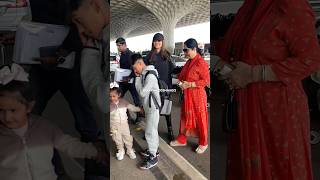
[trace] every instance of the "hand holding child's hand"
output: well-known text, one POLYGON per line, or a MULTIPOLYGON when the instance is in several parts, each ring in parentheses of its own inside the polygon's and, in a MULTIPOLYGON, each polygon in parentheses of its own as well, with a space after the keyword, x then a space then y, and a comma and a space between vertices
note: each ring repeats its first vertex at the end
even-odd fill
POLYGON ((144 110, 142 106, 140 109, 140 113, 143 114, 146 112, 144 110))

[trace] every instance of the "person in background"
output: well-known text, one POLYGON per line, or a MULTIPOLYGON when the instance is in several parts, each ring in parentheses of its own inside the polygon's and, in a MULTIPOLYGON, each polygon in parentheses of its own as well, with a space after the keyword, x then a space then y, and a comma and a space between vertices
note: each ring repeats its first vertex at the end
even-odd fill
MULTIPOLYGON (((106 145, 108 150, 110 146, 109 144, 110 130, 110 123, 106 123, 105 120, 110 115, 109 100, 109 91, 110 83, 109 70, 110 66, 109 59, 109 35, 110 37, 109 28, 109 1, 101 0, 74 0, 70 2, 69 7, 71 12, 70 17, 73 23, 76 24, 77 28, 83 47, 84 47, 81 52, 81 57, 80 70, 82 83, 86 93, 88 95, 91 102, 103 114, 101 120, 104 125, 104 132, 106 145)), ((108 162, 106 167, 102 168, 106 174, 103 176, 110 177, 109 164, 108 162)))
POLYGON ((108 46, 109 38, 109 4, 104 0, 77 0, 71 1, 70 8, 72 21, 76 24, 80 37, 82 43, 84 47, 81 53, 81 75, 82 83, 84 87, 86 92, 90 98, 93 103, 98 107, 101 112, 105 113, 109 113, 109 102, 108 98, 109 86, 110 80, 108 76, 109 70, 109 50, 108 46), (101 65, 105 66, 102 70, 101 65))
MULTIPOLYGON (((54 56, 43 57, 39 58, 41 64, 32 65, 29 72, 30 74, 30 82, 35 92, 36 103, 33 110, 33 113, 41 116, 50 100, 59 90, 61 92, 66 101, 67 101, 75 121, 75 128, 79 133, 83 142, 96 142, 98 139, 98 128, 91 104, 82 84, 80 73, 80 64, 82 45, 77 28, 73 23, 69 27, 69 32, 68 34, 62 43, 57 49, 54 56), (75 52, 75 62, 72 69, 61 68, 57 66, 63 61, 58 61, 68 56, 70 52, 75 52)), ((30 0, 31 13, 33 22, 45 23, 59 25, 66 25, 70 23, 67 20, 68 12, 68 3, 64 0, 30 0)), ((62 166, 62 161, 57 151, 55 151, 53 161, 55 165, 57 174, 64 176, 65 173, 62 166)), ((85 177, 90 176, 94 174, 95 164, 92 160, 86 160, 85 177)))
MULTIPOLYGON (((121 37, 119 37, 116 41, 116 45, 120 54, 120 68, 132 70, 131 59, 132 53, 127 46, 125 39, 121 37)), ((142 106, 140 101, 139 96, 136 90, 134 83, 136 81, 130 82, 129 81, 130 79, 135 77, 134 73, 132 72, 128 79, 124 80, 123 82, 119 82, 119 84, 121 91, 122 92, 121 97, 124 97, 127 91, 129 90, 130 92, 135 105, 140 107, 142 106)), ((137 116, 135 123, 139 122, 139 117, 137 116)))

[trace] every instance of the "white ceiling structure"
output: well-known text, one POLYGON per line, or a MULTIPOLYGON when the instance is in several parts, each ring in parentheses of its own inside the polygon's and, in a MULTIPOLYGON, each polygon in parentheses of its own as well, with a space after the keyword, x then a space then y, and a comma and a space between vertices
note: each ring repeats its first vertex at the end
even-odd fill
POLYGON ((165 31, 167 27, 168 29, 176 28, 210 21, 210 1, 208 0, 136 0, 111 0, 110 4, 111 8, 111 41, 116 39, 118 37, 124 37, 126 38, 161 31, 165 31))

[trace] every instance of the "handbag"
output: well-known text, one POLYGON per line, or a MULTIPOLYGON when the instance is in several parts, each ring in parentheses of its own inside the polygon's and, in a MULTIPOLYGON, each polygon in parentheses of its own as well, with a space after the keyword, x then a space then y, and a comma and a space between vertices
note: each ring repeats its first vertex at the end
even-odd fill
POLYGON ((237 128, 237 102, 235 97, 235 93, 234 90, 230 90, 227 92, 227 96, 225 106, 223 127, 224 131, 230 133, 234 132, 237 128))
POLYGON ((170 115, 171 113, 172 105, 172 101, 168 99, 164 99, 164 100, 160 113, 160 115, 170 115))

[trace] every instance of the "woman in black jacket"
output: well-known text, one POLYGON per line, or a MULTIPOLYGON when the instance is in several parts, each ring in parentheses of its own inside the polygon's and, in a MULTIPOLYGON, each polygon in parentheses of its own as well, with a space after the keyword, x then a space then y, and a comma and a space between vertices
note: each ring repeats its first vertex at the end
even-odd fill
MULTIPOLYGON (((171 56, 169 52, 165 49, 163 39, 164 41, 164 36, 160 33, 156 33, 153 38, 152 46, 151 51, 147 56, 146 59, 146 63, 149 65, 154 65, 159 75, 159 79, 163 80, 167 84, 169 89, 173 88, 172 87, 172 77, 171 75, 175 67, 175 66, 172 62, 170 56, 171 56)), ((166 115, 165 117, 166 119, 168 131, 168 136, 170 141, 175 139, 174 138, 171 120, 171 115, 166 115)))

